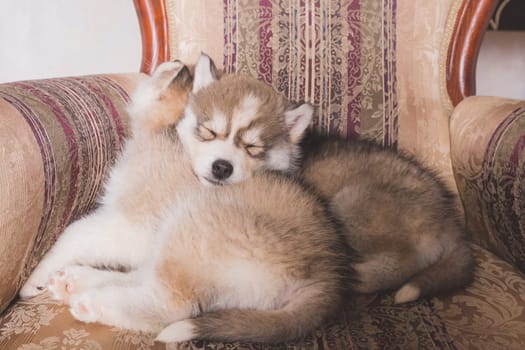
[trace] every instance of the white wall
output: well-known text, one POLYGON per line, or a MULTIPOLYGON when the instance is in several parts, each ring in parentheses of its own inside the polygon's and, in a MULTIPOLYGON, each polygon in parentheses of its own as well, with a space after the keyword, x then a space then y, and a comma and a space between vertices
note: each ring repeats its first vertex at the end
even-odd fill
POLYGON ((134 72, 139 70, 141 58, 141 41, 139 28, 132 0, 0 0, 1 9, 0 16, 0 82, 63 76, 116 72, 134 72))
POLYGON ((525 99, 525 32, 498 31, 496 32, 489 31, 485 35, 481 48, 477 68, 477 95, 509 97, 510 98, 525 99))

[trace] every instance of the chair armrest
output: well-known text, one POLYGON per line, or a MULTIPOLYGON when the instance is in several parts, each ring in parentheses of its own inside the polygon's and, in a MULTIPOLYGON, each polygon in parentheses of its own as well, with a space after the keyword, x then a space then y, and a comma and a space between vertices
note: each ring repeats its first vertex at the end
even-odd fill
POLYGON ((144 75, 137 73, 116 75, 98 75, 5 83, 0 85, 0 274, 0 313, 16 294, 18 289, 32 269, 49 248, 68 223, 92 209, 108 168, 122 145, 128 130, 128 119, 126 108, 130 92, 144 75))
POLYGON ((494 97, 483 97, 477 96, 466 99, 455 108, 451 120, 451 155, 453 168, 460 196, 465 209, 466 221, 473 241, 497 254, 502 258, 512 263, 525 272, 525 101, 512 100, 494 97))

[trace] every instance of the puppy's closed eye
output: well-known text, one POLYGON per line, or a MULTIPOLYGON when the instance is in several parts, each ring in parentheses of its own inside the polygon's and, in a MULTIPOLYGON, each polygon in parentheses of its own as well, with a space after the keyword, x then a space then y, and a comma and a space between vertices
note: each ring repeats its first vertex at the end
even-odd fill
POLYGON ((262 156, 265 150, 264 146, 260 145, 256 145, 250 144, 245 146, 245 149, 248 154, 253 157, 257 157, 262 156))
POLYGON ((214 140, 217 136, 217 135, 213 130, 209 129, 202 125, 201 125, 197 127, 196 133, 197 135, 201 141, 210 141, 214 140))

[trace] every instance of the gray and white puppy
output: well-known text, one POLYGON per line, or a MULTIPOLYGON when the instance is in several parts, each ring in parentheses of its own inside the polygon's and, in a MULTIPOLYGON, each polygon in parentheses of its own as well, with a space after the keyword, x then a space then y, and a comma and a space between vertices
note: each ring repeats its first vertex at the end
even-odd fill
POLYGON ((469 246, 465 239, 465 228, 461 220, 456 197, 434 173, 410 156, 367 141, 351 141, 338 138, 321 137, 311 134, 304 140, 305 155, 300 175, 328 201, 332 211, 344 223, 347 241, 361 256, 361 261, 354 264, 359 280, 355 288, 357 292, 368 293, 396 288, 395 303, 403 303, 415 300, 422 296, 450 290, 464 285, 472 279, 473 261, 469 246))

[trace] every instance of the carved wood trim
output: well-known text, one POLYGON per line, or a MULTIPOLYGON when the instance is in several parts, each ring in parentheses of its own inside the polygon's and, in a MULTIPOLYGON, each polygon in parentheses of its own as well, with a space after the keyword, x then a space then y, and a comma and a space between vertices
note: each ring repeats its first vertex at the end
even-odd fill
POLYGON ((165 2, 162 0, 133 0, 138 18, 142 40, 142 61, 140 71, 149 74, 161 63, 169 59, 169 38, 168 23, 165 2))
POLYGON ((476 91, 476 69, 477 61, 482 40, 490 19, 497 5, 498 0, 464 0, 460 8, 451 40, 451 44, 448 50, 446 68, 447 86, 447 90, 454 106, 466 97, 475 95, 476 91))

